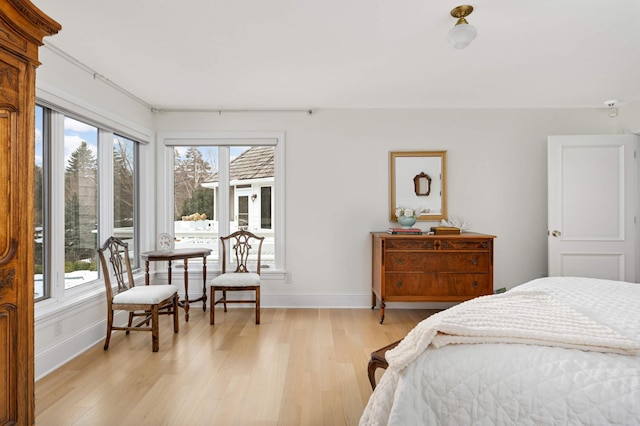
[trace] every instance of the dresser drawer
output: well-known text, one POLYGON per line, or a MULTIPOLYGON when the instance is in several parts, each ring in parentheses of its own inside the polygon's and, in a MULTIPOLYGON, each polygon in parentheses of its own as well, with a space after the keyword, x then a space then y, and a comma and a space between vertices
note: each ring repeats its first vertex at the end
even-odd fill
POLYGON ((438 257, 435 253, 415 252, 417 251, 409 252, 402 251, 394 252, 386 252, 385 261, 385 271, 390 272, 433 272, 437 270, 440 262, 438 257))
POLYGON ((385 280, 385 294, 391 297, 404 296, 412 296, 451 297, 455 296, 468 297, 472 297, 491 294, 493 290, 489 274, 463 274, 457 273, 453 274, 437 273, 387 273, 385 280))
POLYGON ((479 296, 491 294, 493 293, 493 284, 489 274, 474 274, 452 273, 448 274, 444 273, 440 273, 438 276, 439 290, 450 292, 446 294, 465 296, 479 296))
POLYGON ((385 280, 385 294, 391 297, 398 296, 423 296, 426 294, 433 294, 437 284, 436 274, 430 273, 387 273, 385 280))
POLYGON ((458 238, 459 239, 444 239, 440 240, 439 249, 441 250, 489 250, 492 241, 471 239, 467 240, 458 238))
POLYGON ((429 239, 419 238, 409 238, 405 239, 386 239, 386 250, 435 250, 436 248, 435 240, 430 238, 429 239))
POLYGON ((489 272, 490 264, 490 257, 489 253, 483 252, 449 252, 447 253, 443 253, 439 256, 440 262, 438 271, 442 272, 489 272))

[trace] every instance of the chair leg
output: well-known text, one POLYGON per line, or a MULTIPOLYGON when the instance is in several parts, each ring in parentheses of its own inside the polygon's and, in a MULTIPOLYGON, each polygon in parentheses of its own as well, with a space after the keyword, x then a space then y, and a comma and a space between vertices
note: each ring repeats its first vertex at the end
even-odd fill
POLYGON ((210 300, 210 325, 214 325, 215 319, 215 300, 214 296, 215 294, 215 290, 213 286, 212 286, 210 291, 211 295, 210 300))
POLYGON ((152 340, 152 352, 159 352, 159 335, 158 312, 158 305, 153 305, 151 312, 152 340))
POLYGON ((178 303, 178 297, 177 292, 175 296, 174 294, 173 303, 173 315, 174 329, 174 333, 178 333, 179 331, 179 324, 178 303))
MULTIPOLYGON (((130 313, 129 311, 128 328, 131 328, 133 323, 134 314, 135 313, 131 311, 130 313)), ((130 330, 126 330, 126 335, 128 335, 130 334, 130 330)))
POLYGON ((223 290, 222 292, 223 296, 223 300, 224 310, 225 314, 227 311, 227 299, 226 290, 223 290))
POLYGON ((257 287, 256 290, 256 324, 260 324, 260 287, 257 287))
POLYGON ((114 315, 113 310, 109 309, 108 315, 107 318, 107 329, 104 347, 104 350, 107 350, 109 346, 110 338, 112 330, 113 322, 113 317, 114 315))

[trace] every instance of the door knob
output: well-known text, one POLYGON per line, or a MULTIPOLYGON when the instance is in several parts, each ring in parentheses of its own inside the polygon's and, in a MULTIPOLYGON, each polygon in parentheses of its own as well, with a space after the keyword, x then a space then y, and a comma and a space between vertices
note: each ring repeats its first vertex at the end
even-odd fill
POLYGON ((551 235, 554 237, 559 237, 561 236, 561 232, 557 230, 555 230, 551 232, 551 235))

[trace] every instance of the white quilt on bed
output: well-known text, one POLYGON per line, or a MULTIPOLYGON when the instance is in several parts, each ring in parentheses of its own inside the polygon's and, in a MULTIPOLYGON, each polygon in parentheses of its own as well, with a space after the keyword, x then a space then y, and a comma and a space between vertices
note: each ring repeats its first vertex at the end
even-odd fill
POLYGON ((428 318, 408 334, 400 345, 386 354, 389 366, 369 401, 360 421, 361 425, 388 424, 406 425, 453 424, 640 424, 640 285, 592 279, 563 277, 535 280, 501 295, 475 299, 428 318))

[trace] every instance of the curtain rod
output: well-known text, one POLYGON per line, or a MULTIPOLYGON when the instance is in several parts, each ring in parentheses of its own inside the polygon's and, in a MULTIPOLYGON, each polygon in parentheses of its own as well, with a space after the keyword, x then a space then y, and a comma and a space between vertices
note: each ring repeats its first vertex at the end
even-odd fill
POLYGON ((301 112, 309 115, 313 114, 313 109, 305 108, 277 109, 279 108, 270 109, 264 108, 260 109, 242 108, 237 109, 217 108, 205 108, 201 109, 195 108, 162 108, 154 107, 150 104, 98 72, 50 42, 46 41, 44 46, 63 59, 67 61, 81 70, 93 76, 94 80, 100 80, 109 86, 139 103, 150 109, 152 113, 179 112, 211 112, 220 114, 225 113, 297 113, 301 112))
POLYGON ((294 108, 286 109, 272 108, 274 109, 264 108, 255 109, 249 108, 240 108, 236 109, 222 108, 158 108, 152 107, 151 110, 154 113, 181 112, 196 113, 217 113, 221 115, 224 113, 305 113, 309 115, 313 114, 314 110, 309 108, 304 109, 302 108, 298 109, 294 108))
POLYGON ((153 108, 150 104, 122 87, 105 76, 99 73, 90 67, 66 52, 56 46, 47 40, 44 46, 63 59, 71 63, 71 64, 93 76, 94 80, 99 80, 123 94, 148 108, 153 108))

